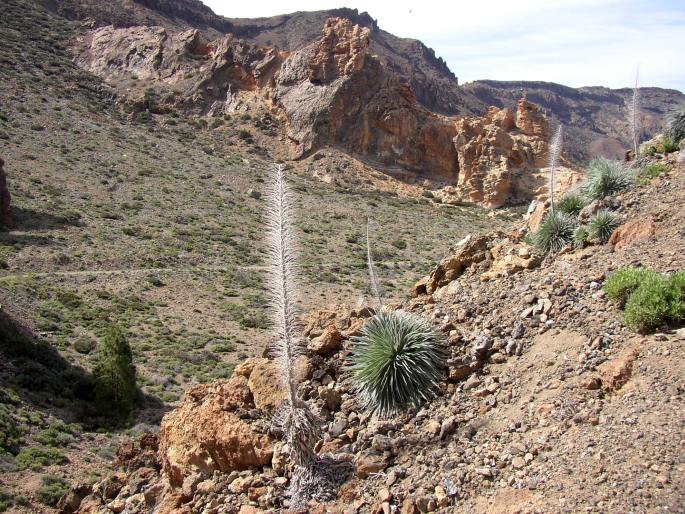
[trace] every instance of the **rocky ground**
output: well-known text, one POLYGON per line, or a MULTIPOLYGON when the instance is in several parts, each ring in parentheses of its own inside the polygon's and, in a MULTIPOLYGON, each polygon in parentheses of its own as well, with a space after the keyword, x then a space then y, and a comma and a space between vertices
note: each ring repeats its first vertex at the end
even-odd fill
MULTIPOLYGON (((636 335, 623 325, 619 308, 606 298, 601 285, 609 273, 620 266, 644 265, 665 272, 682 269, 685 186, 685 167, 671 158, 670 171, 614 199, 626 227, 636 220, 654 230, 624 231, 610 244, 569 251, 544 259, 520 240, 520 232, 496 233, 464 243, 413 291, 417 296, 398 307, 426 316, 448 336, 451 353, 448 376, 435 399, 416 412, 388 420, 375 419, 362 412, 350 392, 342 368, 351 335, 356 334, 373 310, 340 307, 307 316, 310 355, 301 360, 302 394, 326 421, 326 432, 317 447, 319 454, 335 456, 334 474, 341 482, 335 500, 310 504, 308 512, 617 512, 681 512, 685 506, 683 440, 684 328, 664 327, 652 335, 636 335)), ((165 417, 159 439, 151 435, 121 448, 117 455, 123 470, 91 489, 75 490, 68 498, 75 506, 83 495, 80 512, 236 512, 287 511, 288 464, 277 436, 271 432, 267 417, 284 398, 269 359, 246 360, 229 380, 190 389, 181 407, 165 417)))

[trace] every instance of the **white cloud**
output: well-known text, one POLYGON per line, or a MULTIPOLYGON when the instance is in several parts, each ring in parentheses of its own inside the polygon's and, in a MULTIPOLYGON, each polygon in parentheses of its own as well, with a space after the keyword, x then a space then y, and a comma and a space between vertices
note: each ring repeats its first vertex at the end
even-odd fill
MULTIPOLYGON (((434 0, 412 1, 374 1, 344 0, 344 5, 367 12, 377 20, 381 28, 399 36, 419 39, 435 50, 437 55, 443 57, 461 82, 487 78, 505 80, 544 80, 573 86, 598 85, 625 87, 632 83, 635 69, 639 63, 642 84, 685 90, 685 3, 677 0, 507 0, 438 2, 434 0)), ((227 0, 204 0, 217 13, 230 17, 259 17, 303 10, 316 10, 341 7, 341 0, 296 0, 285 3, 271 1, 238 3, 227 0)))

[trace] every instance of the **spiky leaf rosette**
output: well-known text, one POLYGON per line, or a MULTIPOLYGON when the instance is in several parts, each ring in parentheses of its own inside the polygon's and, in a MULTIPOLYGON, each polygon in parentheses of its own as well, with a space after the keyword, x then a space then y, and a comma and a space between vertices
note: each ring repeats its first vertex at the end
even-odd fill
POLYGON ((557 205, 557 208, 561 211, 573 216, 577 216, 586 204, 585 200, 579 195, 575 193, 566 193, 560 200, 557 205))
POLYGON ((570 215, 560 211, 556 211, 548 214, 544 219, 538 231, 532 235, 532 240, 535 246, 547 252, 557 252, 573 241, 575 231, 577 227, 577 221, 570 215))
POLYGON ((296 359, 306 351, 306 343, 301 334, 301 328, 298 322, 299 304, 297 295, 298 287, 295 243, 292 226, 294 216, 290 195, 284 176, 284 165, 275 165, 273 169, 272 180, 267 189, 267 254, 268 258, 267 289, 269 296, 270 307, 269 311, 275 336, 271 350, 277 364, 282 383, 287 393, 287 400, 277 414, 276 419, 288 442, 293 460, 296 464, 304 466, 310 465, 314 458, 313 448, 318 436, 316 418, 305 403, 298 397, 295 364, 296 359))
POLYGON ((599 199, 614 195, 629 188, 633 182, 633 178, 631 173, 622 162, 601 158, 595 158, 590 162, 587 172, 587 179, 583 187, 583 193, 592 200, 599 199))
POLYGON ((607 243, 613 232, 620 224, 618 217, 608 209, 601 209, 595 216, 588 221, 588 232, 589 236, 603 244, 607 243))
POLYGON ((443 374, 447 355, 443 337, 424 319, 408 313, 392 311, 378 313, 363 327, 361 335, 352 339, 354 343, 348 365, 354 390, 365 408, 382 417, 388 417, 412 407, 417 407, 432 396, 443 374))

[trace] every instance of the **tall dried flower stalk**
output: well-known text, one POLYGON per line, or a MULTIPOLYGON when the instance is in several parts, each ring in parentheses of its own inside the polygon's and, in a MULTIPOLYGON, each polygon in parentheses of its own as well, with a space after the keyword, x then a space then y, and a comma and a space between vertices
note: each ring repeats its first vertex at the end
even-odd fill
POLYGON ((316 459, 314 446, 318 438, 319 425, 314 415, 307 405, 299 396, 297 390, 297 375, 295 371, 295 360, 306 351, 306 344, 298 319, 299 314, 298 287, 298 271, 292 222, 294 217, 290 193, 284 178, 284 166, 279 164, 273 166, 273 177, 267 192, 267 240, 268 270, 267 289, 269 293, 271 319, 275 334, 275 341, 272 348, 282 382, 287 394, 287 400, 277 413, 277 422, 282 430, 289 447, 291 458, 302 473, 311 469, 316 459))
POLYGON ((554 213, 555 209, 554 197, 555 181, 555 174, 561 154, 561 150, 563 143, 563 125, 560 124, 557 129, 551 143, 549 158, 549 166, 550 170, 549 175, 549 194, 551 205, 551 212, 554 213))
POLYGON ((372 292, 377 303, 378 308, 382 308, 382 298, 375 270, 375 267, 373 259, 370 238, 370 219, 367 218, 366 236, 367 250, 367 264, 372 292))
POLYGON ((639 77, 639 67, 636 71, 635 82, 633 89, 632 100, 629 109, 629 121, 631 129, 632 142, 633 146, 634 156, 636 159, 638 156, 638 145, 639 141, 638 134, 640 127, 639 113, 640 107, 640 94, 638 85, 639 77))

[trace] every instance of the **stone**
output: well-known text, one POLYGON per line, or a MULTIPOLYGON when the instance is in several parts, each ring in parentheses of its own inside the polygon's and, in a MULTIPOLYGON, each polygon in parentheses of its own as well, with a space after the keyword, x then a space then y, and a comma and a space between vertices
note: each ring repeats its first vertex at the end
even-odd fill
POLYGON ((383 456, 371 454, 364 454, 357 457, 356 465, 357 475, 361 478, 366 478, 372 474, 382 471, 388 466, 388 462, 383 456))
POLYGON ((272 413, 287 399, 287 393, 282 385, 282 379, 276 362, 272 360, 264 358, 255 358, 253 366, 248 381, 248 386, 253 397, 254 405, 258 408, 272 413))
POLYGON ((623 224, 613 231, 609 240, 609 244, 613 246, 615 250, 620 250, 636 243, 655 239, 657 235, 657 227, 656 222, 652 216, 645 216, 632 219, 623 224))
POLYGON ((110 500, 115 498, 126 484, 126 476, 124 473, 116 472, 98 483, 93 488, 93 492, 104 500, 110 500))
POLYGON ((442 260, 435 270, 430 274, 426 284, 426 290, 427 294, 432 294, 437 289, 446 285, 461 275, 466 269, 472 265, 491 258, 489 250, 490 237, 486 236, 473 236, 469 235, 457 244, 456 251, 450 256, 442 260))
POLYGON ((400 510, 400 514, 416 514, 417 510, 415 504, 413 500, 409 498, 406 498, 402 503, 401 509, 400 510))
POLYGON ((530 213, 527 218, 527 227, 529 233, 533 234, 539 231, 541 225, 543 220, 547 213, 548 209, 545 203, 534 199, 529 209, 530 213))
POLYGON ((70 514, 77 512, 84 498, 91 494, 92 490, 92 486, 88 484, 78 484, 71 487, 65 495, 61 497, 57 504, 57 507, 61 513, 70 514))
POLYGON ((609 392, 618 390, 626 384, 632 375, 633 365, 640 353, 640 348, 638 344, 634 344, 622 350, 615 358, 600 364, 597 368, 597 372, 599 376, 604 390, 609 392))
POLYGON ((432 419, 427 421, 424 428, 425 428, 426 432, 427 432, 432 435, 437 435, 440 433, 441 429, 441 423, 438 421, 432 419))
POLYGON ((328 355, 337 351, 342 347, 343 336, 339 330, 334 326, 328 326, 321 335, 311 340, 308 345, 309 350, 320 355, 328 355))
POLYGON ((526 462, 524 458, 519 456, 517 456, 512 459, 512 466, 516 469, 521 469, 526 466, 526 462))
POLYGON ((11 205, 11 198, 7 183, 6 175, 4 169, 4 160, 0 157, 0 228, 13 228, 14 223, 11 205))
POLYGON ((247 193, 250 198, 256 199, 260 199, 262 195, 261 192, 258 191, 253 189, 249 189, 247 193))
POLYGON ((180 406, 165 415, 161 423, 159 452, 163 470, 172 486, 181 487, 185 478, 196 473, 208 477, 215 471, 226 473, 270 464, 273 456, 273 443, 270 436, 258 430, 246 420, 242 419, 236 414, 235 410, 255 408, 245 377, 238 375, 230 379, 195 386, 189 390, 180 406))

